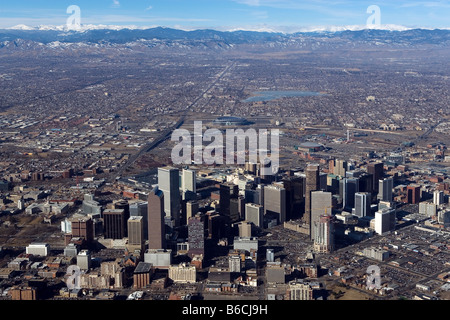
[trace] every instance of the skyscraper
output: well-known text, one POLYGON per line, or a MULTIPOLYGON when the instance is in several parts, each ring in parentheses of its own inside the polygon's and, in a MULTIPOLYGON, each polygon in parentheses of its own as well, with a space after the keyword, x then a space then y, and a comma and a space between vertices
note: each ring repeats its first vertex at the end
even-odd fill
POLYGON ((189 218, 194 216, 198 213, 199 209, 199 204, 197 201, 191 200, 193 201, 188 201, 186 204, 186 221, 189 221, 189 218))
POLYGON ((342 196, 343 200, 343 208, 346 210, 351 211, 353 207, 354 209, 355 203, 355 194, 360 191, 359 190, 359 179, 357 178, 345 178, 342 180, 343 186, 343 192, 342 196))
POLYGON ((164 195, 162 191, 156 188, 149 193, 148 198, 148 235, 149 241, 148 245, 149 249, 165 249, 166 245, 165 240, 165 227, 164 218, 165 214, 164 209, 164 195))
POLYGON ((392 178, 384 178, 386 179, 379 180, 379 184, 378 193, 377 199, 383 201, 387 201, 391 202, 392 200, 393 180, 392 178))
POLYGON ((181 207, 180 203, 181 199, 180 190, 180 179, 179 170, 175 168, 167 167, 165 168, 158 168, 158 186, 159 190, 163 192, 164 196, 164 208, 165 216, 171 220, 172 220, 175 226, 179 226, 180 222, 180 213, 181 207))
POLYGON ((219 211, 220 215, 226 217, 231 221, 233 220, 231 216, 230 206, 232 197, 233 198, 237 198, 239 190, 238 191, 238 186, 232 183, 224 183, 220 185, 220 207, 219 211))
POLYGON ((304 221, 311 226, 311 192, 319 190, 319 165, 315 164, 311 164, 307 166, 306 171, 306 179, 305 202, 305 208, 304 221))
POLYGON ((278 224, 283 224, 286 220, 286 190, 282 187, 278 185, 269 185, 264 187, 264 216, 271 218, 276 218, 278 224))
POLYGON ((303 210, 302 206, 304 202, 303 190, 304 186, 304 181, 302 177, 296 176, 285 177, 282 181, 283 186, 286 190, 286 221, 296 218, 301 214, 303 210))
POLYGON ((106 209, 103 213, 103 219, 104 237, 107 239, 121 239, 127 236, 126 231, 126 227, 127 221, 125 217, 124 209, 106 209))
POLYGON ((137 246, 141 246, 144 242, 144 221, 142 216, 131 216, 128 220, 128 244, 130 245, 137 246))
POLYGON ((381 235, 387 232, 389 232, 395 230, 396 220, 396 210, 392 208, 383 208, 385 209, 378 210, 375 214, 375 231, 376 233, 381 235))
POLYGON ((314 243, 313 247, 315 252, 322 253, 331 253, 334 249, 334 230, 333 225, 332 216, 326 215, 321 215, 318 221, 314 222, 313 228, 315 229, 314 233, 314 237, 313 239, 314 243))
POLYGON ((251 222, 256 226, 262 228, 264 227, 264 207, 261 205, 251 203, 247 203, 245 206, 245 217, 246 221, 251 222))
POLYGON ((369 163, 367 166, 367 171, 368 173, 373 175, 373 192, 378 194, 379 190, 379 186, 378 181, 383 178, 384 174, 384 164, 381 162, 378 162, 374 163, 369 163))
POLYGON ((148 216, 148 202, 140 201, 141 202, 137 202, 130 204, 130 217, 136 217, 138 216, 143 217, 144 237, 145 240, 148 240, 148 220, 147 222, 148 216))
MULTIPOLYGON (((311 194, 311 222, 313 226, 319 221, 321 216, 326 215, 332 215, 333 204, 332 201, 332 192, 316 191, 312 191, 311 194)), ((315 236, 315 228, 311 228, 311 239, 313 240, 315 236)))
POLYGON ((407 188, 407 202, 411 204, 415 204, 419 203, 421 198, 420 193, 420 186, 418 185, 408 185, 407 188))
POLYGON ((204 243, 205 241, 204 222, 200 216, 195 216, 188 219, 188 237, 189 249, 188 254, 191 258, 195 255, 200 255, 205 256, 205 247, 204 243))
POLYGON ((443 191, 437 190, 433 192, 433 203, 439 206, 443 204, 445 199, 445 195, 443 191))
POLYGON ((354 215, 360 218, 367 216, 371 213, 371 194, 366 192, 358 192, 356 193, 355 194, 355 200, 354 215))
POLYGON ((195 200, 196 198, 196 172, 193 170, 187 169, 183 169, 182 172, 181 182, 181 186, 182 196, 183 200, 195 200))

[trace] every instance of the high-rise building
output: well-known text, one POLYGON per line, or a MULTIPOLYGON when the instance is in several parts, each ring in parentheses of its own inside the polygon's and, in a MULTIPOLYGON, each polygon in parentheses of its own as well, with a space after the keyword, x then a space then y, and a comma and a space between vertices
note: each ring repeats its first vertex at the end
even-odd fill
POLYGON ((375 231, 376 233, 381 235, 386 233, 387 232, 393 231, 395 230, 396 220, 396 210, 392 208, 383 208, 385 209, 378 210, 375 214, 375 231))
POLYGON ((359 179, 357 178, 343 178, 345 179, 341 180, 343 185, 343 192, 342 196, 343 202, 343 208, 346 210, 351 211, 353 207, 354 209, 355 203, 355 194, 360 191, 359 190, 359 179))
POLYGON ((407 202, 410 204, 417 204, 419 203, 421 199, 420 192, 420 186, 418 185, 408 185, 407 188, 407 202))
POLYGON ((125 214, 124 209, 106 209, 103 213, 103 221, 104 237, 107 239, 121 239, 127 236, 126 229, 127 219, 125 219, 125 214))
POLYGON ((148 195, 148 238, 149 242, 148 243, 149 249, 165 249, 166 245, 165 236, 165 227, 164 218, 165 214, 164 209, 164 198, 165 196, 162 191, 155 187, 148 195))
POLYGON ((188 237, 189 249, 188 254, 191 258, 196 255, 200 255, 205 256, 205 233, 204 222, 200 216, 195 216, 188 219, 188 237))
POLYGON ((234 221, 233 218, 235 217, 231 217, 231 213, 230 209, 231 199, 233 198, 237 198, 238 196, 239 190, 237 185, 227 182, 229 183, 222 183, 220 186, 220 205, 219 212, 221 216, 227 217, 230 221, 234 221))
POLYGON ((139 216, 131 216, 128 220, 128 244, 131 245, 141 246, 144 242, 144 224, 143 217, 139 216))
POLYGON ((323 215, 319 217, 319 221, 314 223, 313 228, 315 228, 313 241, 314 241, 313 247, 315 252, 322 253, 331 253, 334 249, 334 233, 333 220, 332 222, 333 217, 328 215, 323 215))
MULTIPOLYGON (((130 211, 129 204, 127 200, 121 200, 114 203, 114 209, 121 210, 119 209, 123 209, 124 211, 124 217, 125 221, 126 223, 127 222, 129 217, 130 217, 130 211)), ((127 225, 125 222, 125 230, 125 234, 127 234, 127 225)))
POLYGON ((182 171, 182 188, 181 188, 183 192, 188 191, 195 193, 196 193, 196 170, 184 169, 182 171))
POLYGON ((91 256, 90 251, 86 250, 83 250, 79 252, 77 256, 77 266, 82 270, 89 270, 91 267, 91 256))
POLYGON ((264 228, 264 208, 262 205, 250 203, 245 204, 245 220, 252 223, 256 226, 260 228, 264 228))
MULTIPOLYGON (((321 215, 332 215, 333 205, 332 196, 332 192, 318 191, 312 191, 311 194, 311 224, 314 226, 320 219, 321 215)), ((315 228, 311 228, 311 239, 314 239, 315 235, 315 228)))
POLYGON ((297 176, 290 176, 282 179, 283 186, 286 190, 286 220, 288 221, 292 219, 298 218, 301 213, 303 213, 304 201, 303 189, 304 187, 304 178, 297 176))
POLYGON ((444 204, 445 199, 445 195, 443 191, 437 190, 433 192, 433 203, 439 206, 440 205, 444 204))
POLYGON ((173 221, 175 227, 180 225, 181 198, 180 191, 180 175, 178 169, 169 167, 164 168, 158 168, 158 186, 159 190, 163 192, 164 196, 164 211, 166 217, 173 221))
POLYGON ((355 194, 355 200, 354 215, 360 218, 370 215, 371 211, 371 194, 367 192, 358 192, 356 193, 355 194))
POLYGON ((378 181, 382 179, 384 175, 384 164, 381 162, 378 162, 374 163, 369 163, 367 166, 367 171, 368 173, 373 175, 373 192, 378 194, 379 190, 379 186, 378 181))
POLYGON ((393 178, 384 178, 386 179, 379 180, 379 184, 378 193, 377 199, 383 201, 392 201, 392 197, 393 191, 392 193, 393 187, 393 178))
POLYGON ((269 185, 264 187, 264 214, 265 218, 271 218, 276 219, 278 224, 283 224, 286 220, 286 190, 278 185, 269 185))
POLYGON ((367 192, 371 194, 370 196, 372 197, 373 189, 373 175, 368 173, 364 173, 360 176, 359 177, 359 191, 362 192, 367 192))
POLYGON ((94 226, 93 221, 91 218, 87 217, 84 217, 80 218, 74 218, 70 220, 71 222, 72 237, 75 238, 84 238, 86 242, 91 243, 94 239, 94 226))
POLYGON ((188 201, 186 204, 186 221, 188 221, 190 217, 192 217, 196 215, 198 213, 199 209, 199 204, 197 201, 193 200, 192 201, 188 201))
POLYGON ((319 165, 315 164, 311 164, 307 166, 306 171, 306 178, 305 201, 305 210, 304 219, 305 223, 311 225, 311 192, 319 190, 319 165))
POLYGON ((339 159, 335 160, 335 161, 333 173, 334 175, 344 177, 346 176, 347 165, 347 161, 339 159))
POLYGON ((238 223, 238 229, 239 237, 246 237, 248 238, 252 236, 252 232, 251 223, 250 223, 246 221, 242 221, 238 223))
POLYGON ((146 201, 141 201, 130 204, 130 217, 136 217, 138 216, 143 217, 144 237, 145 240, 148 240, 148 202, 146 201))

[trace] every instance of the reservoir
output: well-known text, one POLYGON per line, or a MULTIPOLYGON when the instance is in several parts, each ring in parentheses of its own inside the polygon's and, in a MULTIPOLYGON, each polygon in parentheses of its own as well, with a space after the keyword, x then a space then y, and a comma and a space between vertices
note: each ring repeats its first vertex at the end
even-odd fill
POLYGON ((259 91, 255 92, 252 92, 253 96, 243 101, 244 103, 247 102, 258 102, 269 101, 287 97, 298 97, 317 96, 321 96, 326 94, 324 93, 319 92, 303 91, 259 91))

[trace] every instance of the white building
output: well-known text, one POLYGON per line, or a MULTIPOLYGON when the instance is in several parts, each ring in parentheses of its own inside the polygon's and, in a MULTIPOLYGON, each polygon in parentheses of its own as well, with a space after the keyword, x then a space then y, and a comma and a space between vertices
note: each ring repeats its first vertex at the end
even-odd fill
POLYGON ((375 231, 376 233, 381 235, 388 232, 392 231, 395 229, 396 221, 396 209, 385 208, 381 210, 378 210, 375 214, 375 231))
POLYGON ((30 245, 26 247, 26 253, 38 256, 47 256, 50 250, 50 246, 48 244, 44 243, 31 243, 30 245))
POLYGON ((168 277, 175 282, 182 283, 195 283, 196 281, 196 270, 195 266, 188 266, 185 264, 182 264, 178 265, 170 265, 168 273, 168 277))

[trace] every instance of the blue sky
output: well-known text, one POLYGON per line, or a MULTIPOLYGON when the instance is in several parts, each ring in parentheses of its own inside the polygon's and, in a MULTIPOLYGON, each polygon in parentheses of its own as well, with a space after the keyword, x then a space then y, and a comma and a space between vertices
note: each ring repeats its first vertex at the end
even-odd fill
POLYGON ((365 25, 371 13, 367 13, 367 8, 372 5, 377 5, 380 9, 381 25, 400 25, 408 27, 450 28, 450 1, 427 1, 383 0, 379 1, 351 0, 68 0, 0 0, 0 28, 10 27, 20 24, 31 26, 46 25, 64 25, 70 15, 66 13, 68 6, 76 5, 81 8, 81 24, 129 25, 154 27, 161 26, 189 29, 210 28, 221 30, 244 29, 269 29, 289 31, 295 29, 317 26, 332 26, 365 25))

